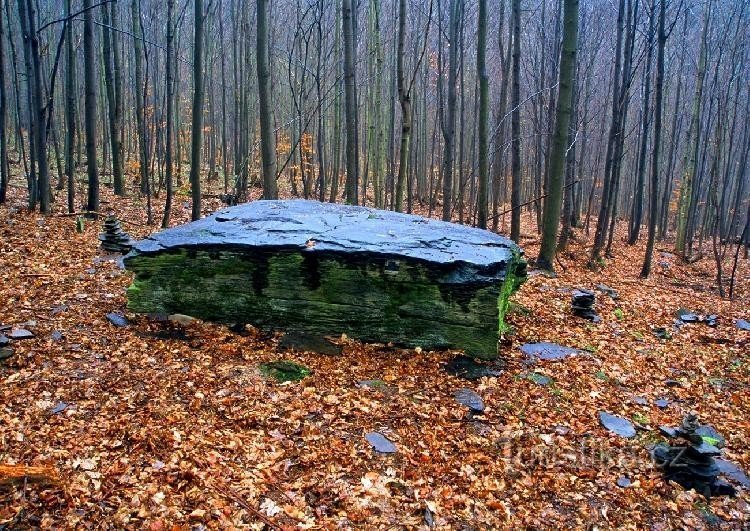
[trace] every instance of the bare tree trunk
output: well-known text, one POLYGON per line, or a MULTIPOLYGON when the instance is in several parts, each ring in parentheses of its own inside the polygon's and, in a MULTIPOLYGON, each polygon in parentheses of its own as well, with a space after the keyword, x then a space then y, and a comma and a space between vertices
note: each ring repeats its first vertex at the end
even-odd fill
POLYGON ((172 147, 174 120, 174 59, 173 55, 174 37, 174 12, 175 0, 167 0, 167 29, 166 64, 166 109, 165 170, 166 191, 165 206, 162 222, 162 228, 168 228, 172 204, 173 164, 173 151, 172 147))
POLYGON ((97 110, 97 87, 94 42, 93 19, 91 0, 83 0, 84 16, 83 42, 84 46, 84 71, 85 93, 84 103, 85 113, 85 139, 87 162, 88 184, 88 195, 87 210, 92 211, 99 211, 99 181, 96 146, 97 140, 96 130, 97 110))
POLYGON ((342 14, 344 61, 345 108, 346 122, 346 163, 347 171, 345 191, 347 203, 356 205, 358 201, 358 157, 357 134, 357 111, 354 49, 355 45, 354 22, 356 15, 353 10, 356 6, 356 0, 342 0, 342 14))
POLYGON ((194 34, 193 63, 193 92, 190 179, 192 200, 192 209, 191 218, 194 221, 201 218, 201 184, 200 180, 203 119, 204 84, 203 77, 203 42, 204 34, 203 29, 205 17, 203 11, 203 0, 194 0, 194 17, 195 21, 194 34))
POLYGON ((520 0, 513 0, 512 7, 513 40, 512 65, 511 108, 511 149, 512 153, 511 170, 512 175, 511 192, 511 239, 518 242, 520 238, 521 206, 521 184, 520 129, 520 39, 521 35, 520 26, 520 0))
POLYGON ((544 204, 542 238, 540 254, 536 265, 552 272, 554 263, 561 209, 567 143, 571 113, 578 35, 578 22, 579 0, 564 0, 564 18, 562 48, 559 73, 559 91, 557 100, 556 121, 551 153, 549 157, 549 180, 547 194, 544 204))
POLYGON ((5 203, 9 178, 9 171, 7 151, 7 106, 6 85, 4 44, 5 34, 3 20, 3 6, 0 2, 0 204, 5 203))
MULTIPOLYGON (((65 173, 67 177, 67 205, 69 214, 75 212, 75 170, 74 149, 76 134, 76 106, 77 102, 75 81, 76 73, 75 55, 73 43, 72 20, 65 24, 66 38, 66 70, 65 93, 66 97, 65 116, 66 133, 65 138, 65 173)), ((66 0, 66 16, 71 16, 71 0, 66 0)))
POLYGON ((458 62, 458 36, 462 5, 461 0, 451 0, 449 20, 449 37, 450 41, 447 92, 446 117, 442 124, 442 129, 444 140, 443 171, 443 197, 442 220, 451 221, 453 190, 453 163, 455 136, 456 92, 456 86, 458 62))
POLYGON ((277 199, 278 195, 276 179, 276 156, 275 139, 273 133, 273 114, 271 101, 270 80, 269 49, 268 0, 257 0, 257 66, 261 149, 263 178, 263 199, 277 199))
POLYGON ((478 192, 477 199, 477 226, 483 229, 487 228, 488 208, 488 177, 489 165, 488 161, 489 143, 488 123, 489 117, 489 83, 486 68, 487 11, 487 0, 479 0, 477 58, 477 74, 479 78, 479 110, 478 114, 479 158, 478 192))

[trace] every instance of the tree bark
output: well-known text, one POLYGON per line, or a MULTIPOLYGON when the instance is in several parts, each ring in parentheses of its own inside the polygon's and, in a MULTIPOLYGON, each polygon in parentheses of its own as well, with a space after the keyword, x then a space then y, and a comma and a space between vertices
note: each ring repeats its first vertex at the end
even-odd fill
POLYGON ((271 101, 270 79, 271 75, 269 61, 269 35, 268 16, 269 0, 257 0, 257 65, 261 151, 263 180, 263 199, 278 199, 278 195, 276 179, 276 155, 275 140, 273 134, 273 113, 271 101))
POLYGON ((559 225, 568 133, 572 105, 573 83, 576 62, 579 0, 564 0, 564 9, 563 38, 559 74, 559 92, 557 100, 556 122, 551 153, 549 159, 549 180, 547 196, 544 202, 542 239, 540 253, 537 263, 538 268, 553 271, 559 225))
POLYGON ((203 125, 203 108, 204 92, 203 69, 203 45, 204 33, 203 29, 204 23, 203 0, 194 0, 194 17, 195 21, 194 30, 193 65, 193 92, 190 178, 192 201, 191 219, 195 221, 201 218, 201 183, 200 179, 201 165, 201 156, 203 125))

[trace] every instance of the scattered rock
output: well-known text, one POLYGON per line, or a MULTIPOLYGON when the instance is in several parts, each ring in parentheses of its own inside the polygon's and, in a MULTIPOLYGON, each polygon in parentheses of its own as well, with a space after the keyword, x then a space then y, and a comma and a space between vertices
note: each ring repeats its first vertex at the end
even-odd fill
POLYGON ((501 375, 502 371, 494 369, 494 365, 490 365, 485 363, 481 363, 470 357, 463 355, 459 355, 446 363, 445 369, 449 374, 469 380, 473 380, 485 377, 495 377, 501 375))
POLYGON ((70 406, 68 404, 64 402, 60 401, 54 406, 49 411, 53 414, 57 414, 61 413, 70 406))
POLYGON ((605 284, 598 284, 597 289, 614 300, 615 300, 619 299, 619 295, 617 291, 614 289, 610 287, 605 284))
POLYGON ((343 350, 342 346, 334 344, 325 338, 317 336, 296 332, 286 332, 279 341, 279 347, 283 350, 291 350, 313 352, 324 355, 333 356, 341 355, 343 350))
POLYGON ((8 359, 13 356, 14 352, 14 350, 10 347, 0 347, 0 361, 3 361, 8 359))
POLYGON ((461 388, 454 393, 454 397, 458 403, 470 409, 471 412, 476 413, 481 413, 485 410, 485 406, 481 397, 477 393, 470 389, 466 388, 461 388))
POLYGON ((625 488, 629 487, 632 485, 632 481, 627 477, 623 476, 617 479, 616 483, 618 487, 625 488))
POLYGON ((712 327, 716 327, 718 323, 718 315, 714 314, 709 314, 711 315, 706 316, 703 321, 707 326, 712 327))
POLYGON ((378 432, 368 432, 365 436, 366 440, 370 443, 374 450, 380 453, 386 453, 384 454, 395 453, 397 450, 395 444, 385 437, 385 436, 378 432))
POLYGON ((5 335, 1 333, 0 334, 0 347, 2 347, 6 346, 10 343, 10 339, 5 335))
POLYGON ((106 314, 107 320, 116 327, 128 327, 129 323, 128 319, 121 315, 117 313, 112 312, 106 314))
POLYGON ((527 379, 537 384, 537 385, 546 386, 550 385, 552 383, 552 379, 544 375, 537 372, 531 372, 526 375, 527 379))
POLYGON ((746 474, 743 469, 733 462, 723 459, 714 459, 714 461, 722 475, 738 484, 746 489, 750 489, 750 479, 746 474))
POLYGON ((260 372, 267 377, 271 377, 280 382, 299 381, 311 374, 311 370, 304 366, 291 361, 283 360, 275 361, 263 363, 259 365, 260 372))
POLYGON ((668 407, 670 403, 671 402, 667 399, 661 398, 662 399, 657 399, 654 403, 658 408, 663 409, 668 407))
POLYGON ((623 417, 616 416, 600 410, 599 415, 600 423, 608 430, 622 437, 631 438, 636 436, 636 431, 632 423, 623 417))
POLYGON ((678 380, 672 379, 668 379, 664 381, 664 385, 668 387, 681 387, 682 383, 678 380))
POLYGON ((648 400, 646 398, 638 396, 636 396, 632 399, 634 404, 643 406, 648 404, 648 400))
POLYGON ((677 437, 679 432, 678 432, 677 428, 671 427, 669 426, 663 425, 659 427, 659 432, 666 437, 671 438, 675 438, 677 437))
POLYGON ((580 353, 581 352, 577 349, 548 342, 541 342, 537 343, 528 343, 521 346, 520 349, 526 356, 529 361, 541 360, 544 361, 550 361, 561 360, 580 353))
POLYGON ((736 322, 736 327, 741 330, 748 331, 750 331, 750 321, 743 319, 738 319, 736 322))
POLYGON ((699 321, 699 316, 696 314, 684 308, 679 308, 676 313, 677 318, 684 323, 693 323, 699 321))
POLYGON ((55 330, 51 333, 50 338, 51 340, 56 342, 62 340, 64 336, 63 335, 60 331, 56 330, 55 330))
POLYGON ((600 322, 601 319, 594 309, 596 295, 592 291, 578 288, 574 290, 573 289, 571 305, 574 315, 581 317, 596 323, 600 322))
POLYGON ((21 340, 34 338, 34 334, 30 331, 26 329, 18 328, 14 328, 8 333, 8 337, 12 340, 21 340))

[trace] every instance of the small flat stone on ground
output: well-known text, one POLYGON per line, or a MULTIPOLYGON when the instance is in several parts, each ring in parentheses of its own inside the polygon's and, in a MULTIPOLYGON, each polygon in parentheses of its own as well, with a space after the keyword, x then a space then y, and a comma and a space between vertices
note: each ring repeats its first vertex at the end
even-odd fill
POLYGON ((107 320, 116 327, 128 327, 129 323, 128 319, 121 315, 117 313, 112 312, 106 314, 107 320))
POLYGON ((743 319, 738 319, 736 322, 736 327, 741 330, 748 331, 750 331, 750 321, 743 319))
POLYGON ((34 337, 34 334, 30 331, 26 329, 20 328, 14 328, 9 332, 8 337, 12 340, 19 340, 30 339, 34 337))
POLYGON ((0 333, 0 348, 9 344, 10 340, 5 334, 0 333))
POLYGON ((0 361, 2 361, 10 358, 14 354, 14 350, 10 347, 0 347, 0 361))
POLYGON ((718 458, 714 460, 722 475, 747 489, 750 489, 750 479, 746 474, 743 469, 733 462, 723 459, 718 458))
POLYGON ((629 438, 635 437, 636 431, 632 423, 625 418, 613 415, 603 411, 599 411, 599 417, 600 423, 608 430, 622 437, 629 438))
POLYGON ((478 362, 469 356, 459 355, 447 362, 444 368, 449 374, 469 380, 473 380, 485 377, 496 377, 503 373, 499 370, 493 369, 490 365, 478 362))
POLYGON ((485 406, 481 397, 477 393, 470 389, 466 388, 460 388, 454 394, 455 401, 468 408, 475 413, 479 413, 484 412, 485 406))
POLYGON ((530 361, 540 360, 545 361, 550 361, 561 360, 581 353, 578 349, 549 342, 541 342, 537 343, 527 343, 521 346, 520 349, 530 361))
POLYGON ((395 453, 397 450, 395 444, 379 432, 368 432, 365 436, 366 440, 370 443, 374 450, 380 453, 395 453))
POLYGON ((618 478, 616 483, 617 485, 618 486, 622 488, 626 488, 632 485, 632 483, 630 479, 624 476, 623 476, 619 478, 618 478))

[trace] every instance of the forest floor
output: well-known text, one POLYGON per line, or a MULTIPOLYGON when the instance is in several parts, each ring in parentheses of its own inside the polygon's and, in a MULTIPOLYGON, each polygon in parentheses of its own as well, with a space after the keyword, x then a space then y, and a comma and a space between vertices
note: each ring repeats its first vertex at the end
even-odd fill
MULTIPOLYGON (((706 498, 664 480, 650 459, 648 447, 661 439, 659 425, 678 425, 684 414, 693 410, 726 437, 725 457, 750 470, 750 332, 737 329, 735 319, 750 319, 750 261, 741 259, 735 302, 718 297, 712 257, 687 266, 670 253, 656 252, 651 279, 638 279, 644 245, 626 246, 618 231, 613 257, 599 273, 587 269, 588 246, 576 240, 561 259, 556 279, 533 274, 514 297, 513 330, 500 351, 506 365, 501 375, 470 382, 446 374, 443 364, 457 353, 404 350, 347 342, 342 357, 279 350, 278 339, 251 332, 239 335, 220 325, 196 322, 183 327, 127 313, 125 291, 132 276, 98 248, 101 223, 87 222, 83 234, 75 232, 75 217, 44 216, 24 210, 25 193, 13 188, 8 205, 0 208, 0 323, 33 331, 32 339, 12 341, 13 355, 0 363, 0 472, 33 465, 28 478, 0 485, 0 529, 32 527, 166 529, 242 528, 415 528, 432 524, 438 528, 738 528, 750 525, 750 494, 741 488, 736 497, 706 498), (597 292, 597 308, 603 322, 594 324, 569 314, 571 288, 593 288, 604 282, 619 293, 617 301, 597 292), (310 368, 313 374, 298 383, 279 384, 264 378, 257 369, 259 362, 289 358, 310 368), (579 356, 527 365, 519 348, 522 343, 547 340, 583 350, 579 356), (637 436, 628 440, 610 433, 599 424, 598 411, 620 415, 640 424, 637 436), (488 408, 472 420, 452 396, 462 386, 476 390, 488 408), (715 329, 701 323, 673 327, 678 308, 720 316, 715 329), (395 455, 376 454, 363 436, 371 430, 386 434, 399 448, 395 455), (107 312, 124 312, 131 324, 117 328, 106 319, 107 312), (668 341, 654 337, 653 327, 666 327, 673 335, 668 341), (380 379, 382 386, 361 388, 358 381, 380 379), (623 475, 633 483, 624 489, 616 484, 623 475), (654 404, 661 397, 670 401, 663 409, 654 404)), ((115 210, 135 238, 148 235, 143 206, 137 199, 114 199, 106 189, 101 211, 115 210)), ((177 197, 172 223, 186 222, 190 206, 185 195, 177 197)), ((521 244, 533 258, 539 245, 531 224, 521 244)), ((54 208, 63 213, 64 199, 60 196, 54 208)))

